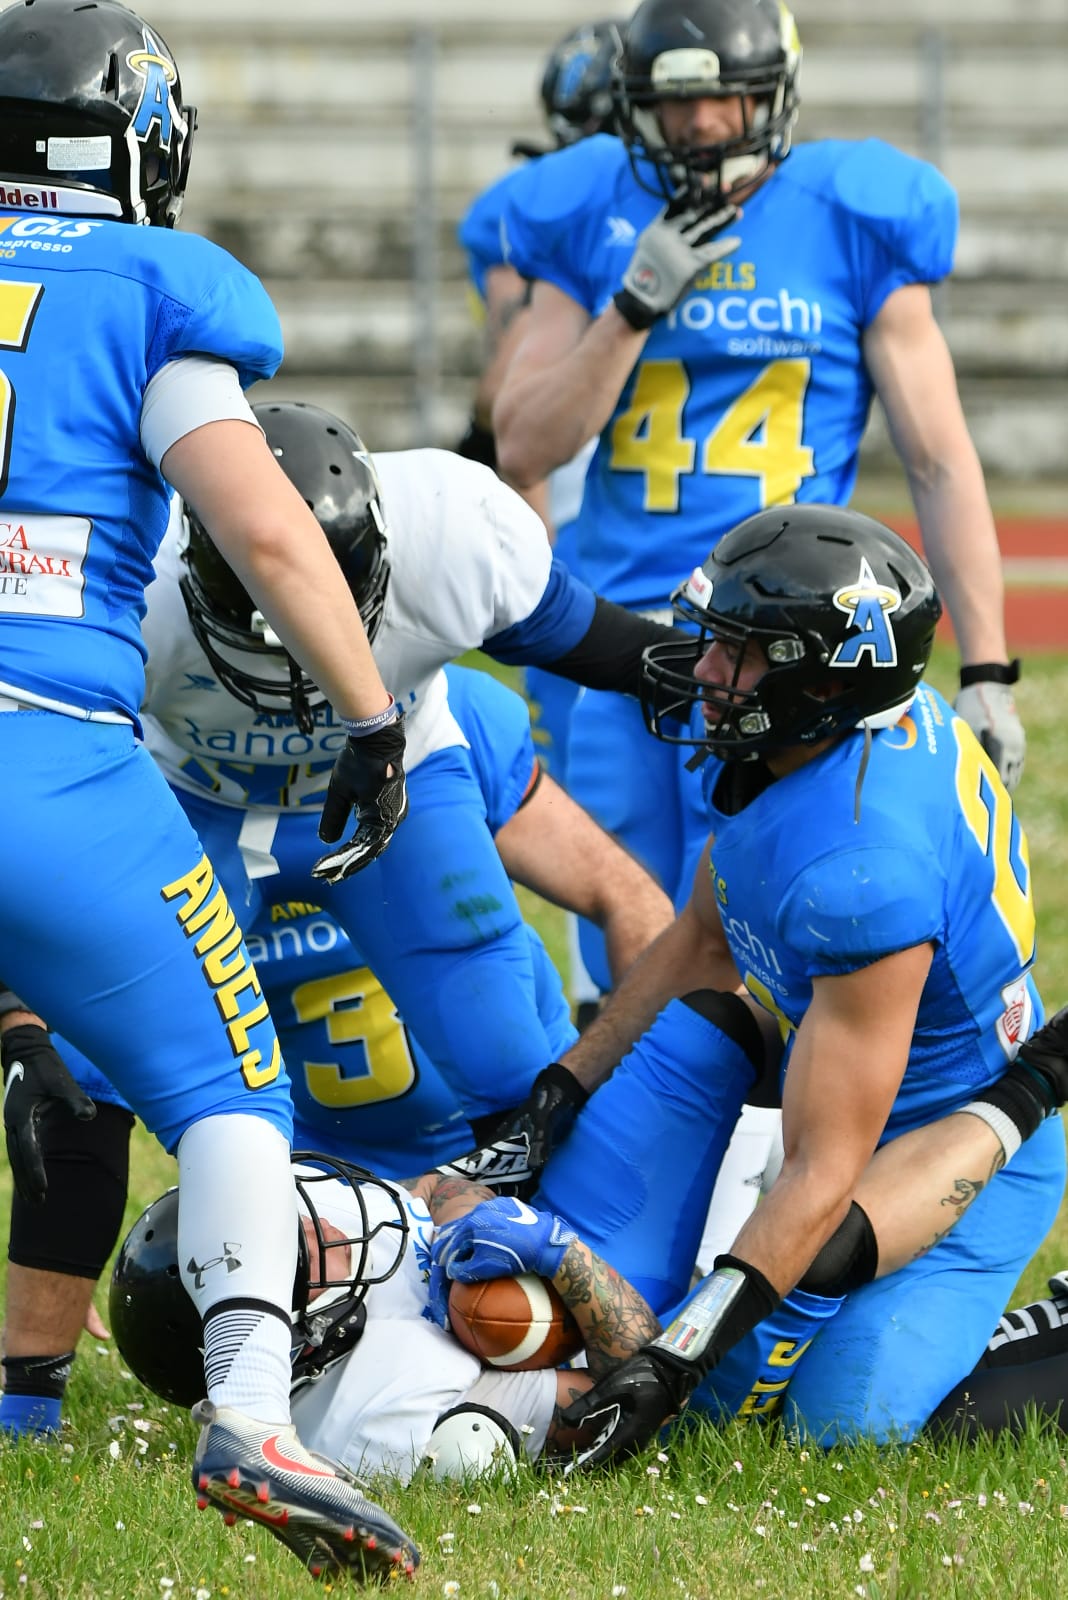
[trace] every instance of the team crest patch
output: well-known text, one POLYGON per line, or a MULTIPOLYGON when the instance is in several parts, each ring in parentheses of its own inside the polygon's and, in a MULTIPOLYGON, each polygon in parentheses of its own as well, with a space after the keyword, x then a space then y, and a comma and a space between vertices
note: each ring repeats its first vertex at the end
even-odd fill
POLYGON ((128 66, 145 80, 132 122, 133 133, 139 142, 144 142, 150 137, 154 124, 158 129, 159 144, 163 150, 169 151, 175 130, 183 137, 188 129, 170 92, 178 77, 176 65, 165 53, 146 25, 142 31, 143 49, 131 51, 126 58, 128 66))
POLYGON ((901 606, 901 595, 897 590, 877 580, 866 558, 862 558, 858 575, 854 582, 837 590, 833 597, 833 605, 847 615, 851 630, 836 648, 828 665, 846 668, 857 668, 866 654, 874 667, 893 667, 897 665, 896 639, 889 618, 901 606))

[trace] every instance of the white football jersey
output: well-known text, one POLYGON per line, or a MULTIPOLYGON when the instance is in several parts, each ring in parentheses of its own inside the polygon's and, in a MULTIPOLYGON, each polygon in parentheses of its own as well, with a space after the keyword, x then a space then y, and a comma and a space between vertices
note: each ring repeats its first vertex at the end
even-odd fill
MULTIPOLYGON (((480 1363, 449 1334, 424 1317, 433 1224, 426 1204, 398 1187, 409 1223, 408 1241, 398 1270, 384 1283, 370 1287, 365 1303, 367 1314, 364 1330, 354 1350, 292 1395, 292 1417, 302 1442, 361 1474, 386 1473, 407 1481, 422 1459, 439 1416, 461 1402, 483 1373, 480 1363)), ((494 1405, 521 1434, 530 1427, 542 1437, 556 1392, 555 1372, 495 1374, 494 1405)), ((316 1209, 344 1231, 362 1231, 362 1223, 348 1187, 340 1182, 316 1184, 316 1209)), ((388 1198, 373 1186, 362 1190, 371 1223, 393 1215, 388 1198)), ((394 1233, 383 1229, 371 1249, 375 1272, 395 1257, 394 1233)))
MULTIPOLYGON (((373 652, 384 682, 406 712, 406 767, 410 771, 432 751, 467 742, 448 707, 443 665, 531 615, 542 598, 549 579, 551 556, 540 517, 490 470, 444 450, 423 449, 374 455, 386 518, 391 578, 373 652)), ((322 796, 332 763, 347 735, 327 706, 317 713, 313 732, 302 735, 285 707, 288 673, 281 663, 276 674, 257 660, 256 674, 279 677, 279 710, 258 712, 242 704, 221 685, 192 632, 178 584, 183 571, 181 517, 175 512, 156 560, 156 579, 147 590, 143 635, 149 656, 143 722, 148 746, 170 782, 226 804, 284 810, 322 796), (274 769, 257 784, 256 769, 274 769)), ((299 582, 299 556, 294 557, 294 582, 299 582)))

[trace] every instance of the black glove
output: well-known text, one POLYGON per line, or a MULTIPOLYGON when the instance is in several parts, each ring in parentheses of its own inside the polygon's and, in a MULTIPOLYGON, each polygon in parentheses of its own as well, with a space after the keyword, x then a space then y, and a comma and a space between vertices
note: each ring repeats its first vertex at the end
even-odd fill
POLYGON ((700 1378, 698 1370, 679 1361, 650 1345, 633 1355, 560 1413, 560 1423, 569 1428, 599 1429, 593 1444, 578 1452, 568 1469, 593 1467, 621 1460, 641 1450, 655 1439, 662 1426, 684 1408, 700 1378))
POLYGON ((685 191, 674 197, 639 235, 620 290, 614 296, 615 305, 626 322, 638 332, 648 329, 680 301, 697 277, 711 264, 736 250, 741 240, 737 236, 723 237, 724 232, 738 217, 737 208, 719 198, 707 202, 685 191))
POLYGON ((461 1177, 492 1187, 502 1194, 527 1198, 536 1188, 538 1176, 554 1149, 567 1137, 577 1114, 589 1097, 587 1092, 564 1066, 553 1062, 537 1075, 527 1101, 502 1118, 492 1140, 451 1162, 443 1163, 436 1170, 448 1176, 461 1177))
POLYGON ((560 1414, 568 1428, 599 1424, 601 1430, 593 1445, 577 1456, 575 1466, 595 1466, 633 1454, 652 1440, 663 1423, 683 1409, 696 1387, 736 1343, 775 1310, 782 1297, 765 1276, 751 1264, 730 1255, 720 1255, 713 1270, 679 1307, 672 1321, 654 1341, 626 1361, 560 1414))
POLYGON ((6 1030, 0 1041, 0 1054, 4 1083, 4 1120, 7 1150, 12 1176, 20 1196, 29 1204, 43 1204, 47 1190, 47 1178, 40 1138, 42 1120, 67 1113, 85 1122, 96 1117, 96 1106, 73 1079, 53 1046, 50 1034, 42 1025, 27 1023, 6 1030))
POLYGON ((349 737, 338 756, 332 772, 318 830, 320 839, 329 844, 340 838, 352 809, 357 811, 357 828, 349 840, 319 858, 312 869, 312 876, 333 884, 354 874, 375 860, 385 850, 394 832, 407 813, 408 803, 403 763, 405 736, 402 716, 394 721, 360 737, 349 737))

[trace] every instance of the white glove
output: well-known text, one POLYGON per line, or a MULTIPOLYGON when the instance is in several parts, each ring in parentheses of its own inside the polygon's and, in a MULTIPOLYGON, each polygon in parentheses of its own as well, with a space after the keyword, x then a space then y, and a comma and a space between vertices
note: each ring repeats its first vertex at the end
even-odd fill
POLYGON ((621 287, 613 301, 624 318, 637 332, 649 329, 658 318, 674 308, 703 269, 737 249, 739 237, 723 237, 723 231, 737 219, 738 209, 730 204, 696 203, 688 192, 674 197, 639 235, 621 287))
MULTIPOLYGON (((996 766, 1004 784, 1010 793, 1017 787, 1023 770, 1026 747, 1025 733, 1015 706, 1012 686, 1018 676, 1018 662, 1007 668, 1000 665, 999 674, 1011 674, 1010 682, 987 679, 966 682, 955 699, 954 709, 969 725, 996 766)), ((964 668, 961 675, 967 679, 982 668, 964 668)))

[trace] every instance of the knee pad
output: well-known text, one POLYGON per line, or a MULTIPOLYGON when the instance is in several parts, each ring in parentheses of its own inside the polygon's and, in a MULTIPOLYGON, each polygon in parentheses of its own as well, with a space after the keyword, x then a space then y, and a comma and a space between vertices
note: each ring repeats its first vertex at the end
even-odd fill
POLYGON ((878 1263, 878 1246, 869 1218, 861 1206, 854 1201, 840 1226, 822 1248, 797 1286, 807 1293, 830 1298, 841 1297, 874 1279, 878 1263))
POLYGON ((423 1457, 435 1479, 442 1480, 496 1475, 513 1476, 523 1449, 513 1426, 500 1413, 476 1404, 461 1404, 440 1417, 423 1452, 423 1457))
POLYGON ((26 1204, 16 1192, 12 1198, 8 1254, 10 1262, 28 1268, 93 1279, 98 1278, 119 1238, 127 1195, 130 1135, 135 1117, 123 1107, 97 1102, 97 1118, 85 1123, 68 1116, 43 1125, 41 1134, 48 1184, 45 1201, 39 1206, 26 1204))
POLYGON ((746 1002, 737 994, 709 989, 691 992, 681 997, 682 1003, 715 1026, 745 1053, 759 1079, 764 1070, 766 1053, 760 1027, 746 1002))

